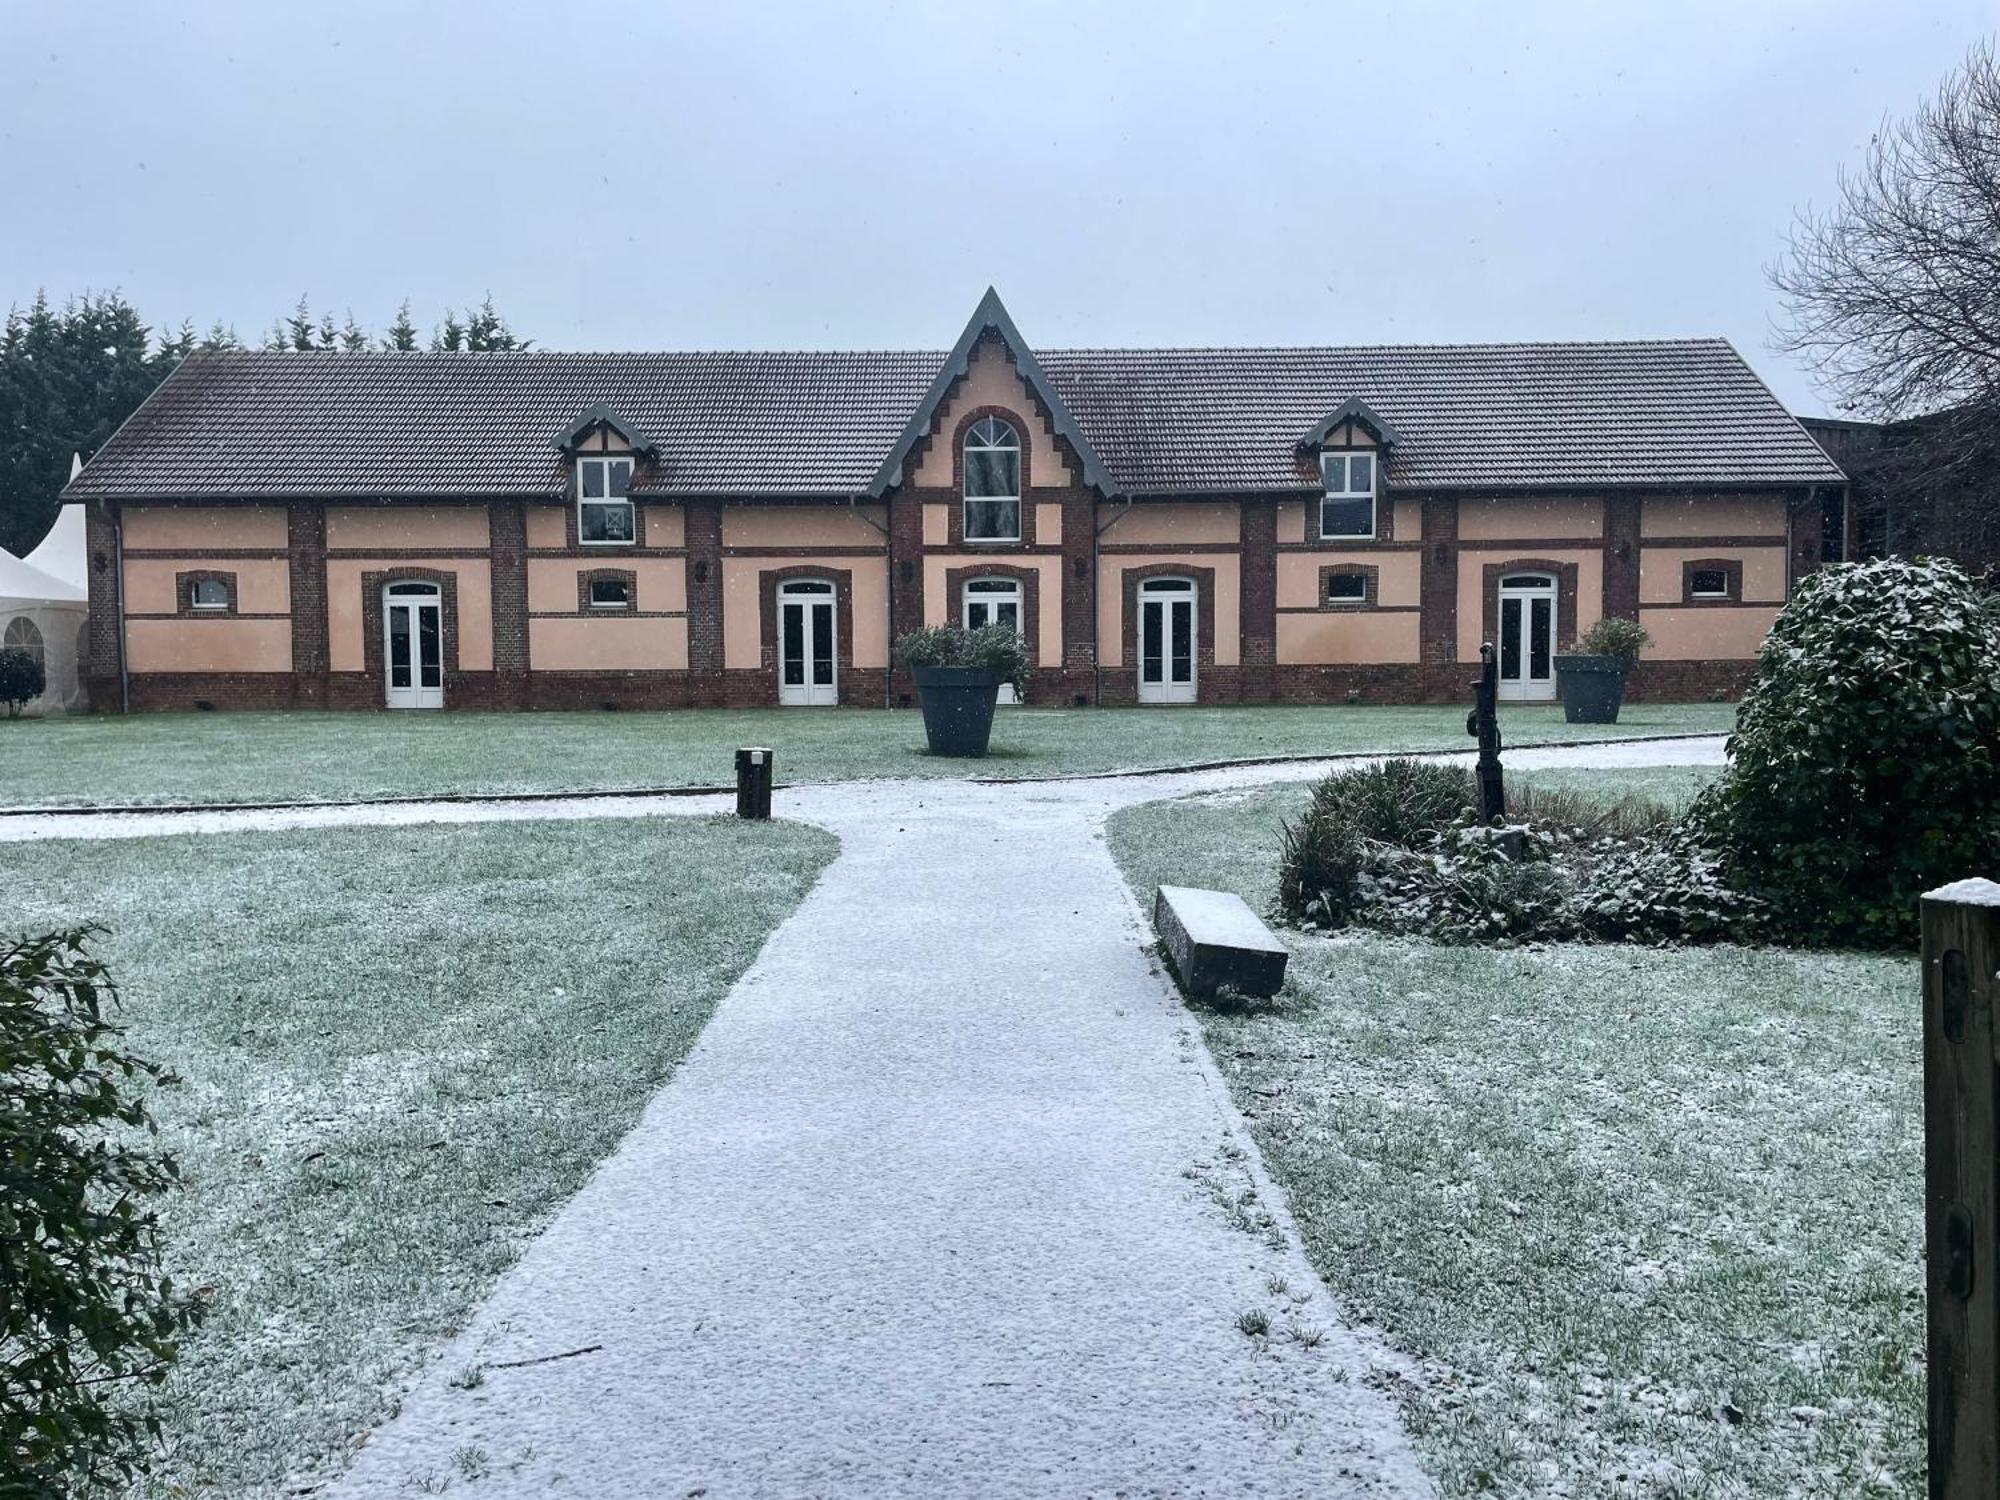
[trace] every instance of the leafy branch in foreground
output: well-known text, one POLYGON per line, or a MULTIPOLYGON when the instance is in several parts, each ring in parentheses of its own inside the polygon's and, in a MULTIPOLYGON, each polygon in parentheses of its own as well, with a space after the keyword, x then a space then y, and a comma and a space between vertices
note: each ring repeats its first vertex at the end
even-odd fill
POLYGON ((0 1471, 0 1494, 75 1495, 142 1470, 161 1426, 143 1392, 163 1380, 201 1307, 161 1272, 159 1222, 147 1202, 179 1183, 175 1162, 143 1139, 155 1126, 139 1090, 172 1080, 163 1067, 123 1052, 121 1032, 106 1018, 117 992, 105 966, 86 951, 92 928, 21 938, 0 949, 0 1471))

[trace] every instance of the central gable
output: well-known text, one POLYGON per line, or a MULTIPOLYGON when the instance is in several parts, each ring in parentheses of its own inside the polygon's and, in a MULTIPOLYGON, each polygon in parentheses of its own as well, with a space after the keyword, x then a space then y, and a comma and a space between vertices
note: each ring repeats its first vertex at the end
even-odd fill
MULTIPOLYGON (((884 459, 867 491, 875 499, 898 485, 915 482, 910 467, 914 454, 925 471, 924 484, 953 482, 948 467, 941 482, 929 462, 942 448, 945 465, 951 464, 958 416, 947 426, 945 408, 971 413, 980 403, 962 404, 960 397, 978 369, 983 388, 1002 397, 993 403, 1014 412, 1027 425, 1029 442, 1049 444, 1052 455, 1058 442, 1074 459, 1084 482, 1108 497, 1115 489, 1093 448, 1019 332, 994 289, 989 287, 898 439, 884 459), (993 360, 1010 370, 1003 378, 992 365, 993 360), (1023 408, 1013 404, 1023 395, 1031 399, 1023 408)), ((1051 476, 1065 471, 1053 464, 1046 470, 1051 476)))
POLYGON ((1059 487, 1079 480, 1078 467, 1058 443, 1040 400, 1020 373, 1001 338, 991 332, 977 344, 966 371, 934 414, 927 433, 915 445, 905 464, 905 482, 909 487, 931 489, 956 488, 958 444, 967 425, 982 414, 1003 415, 1016 427, 1027 451, 1026 477, 1030 488, 1059 487))

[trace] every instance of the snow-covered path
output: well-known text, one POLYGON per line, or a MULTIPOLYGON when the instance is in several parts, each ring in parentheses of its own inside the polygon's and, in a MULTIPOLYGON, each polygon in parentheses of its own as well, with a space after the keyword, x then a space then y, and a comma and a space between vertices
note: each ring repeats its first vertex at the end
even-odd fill
MULTIPOLYGON (((328 1494, 403 1497, 445 1484, 492 1496, 683 1497, 1428 1496, 1384 1386, 1398 1366, 1368 1331, 1341 1327, 1189 1017, 1151 958, 1151 935, 1104 847, 1103 819, 1118 806, 1186 792, 1315 777, 1325 763, 1044 784, 880 783, 780 790, 778 812, 836 831, 842 853, 718 1010, 695 1049, 610 1159, 560 1212, 328 1494), (1271 1338, 1250 1338, 1236 1320, 1253 1309, 1270 1318, 1271 1338), (1315 1347, 1284 1336, 1291 1327, 1325 1331, 1315 1347)), ((0 838, 155 834, 199 829, 715 812, 717 799, 667 798, 0 820, 0 838)), ((1719 740, 1516 752, 1511 766, 1714 763, 1719 740)))

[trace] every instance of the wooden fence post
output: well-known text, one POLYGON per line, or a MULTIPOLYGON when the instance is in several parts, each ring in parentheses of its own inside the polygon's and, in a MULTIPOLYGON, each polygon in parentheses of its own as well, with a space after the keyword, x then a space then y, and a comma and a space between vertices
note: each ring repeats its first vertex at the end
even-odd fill
POLYGON ((1989 1500, 2000 1493, 2000 1221, 2000 1058, 1996 1058, 1995 1009, 2000 993, 2000 883, 1970 878, 1926 893, 1921 900, 1926 1184, 1925 1201, 1929 1412, 1929 1492, 1934 1500, 1989 1500))

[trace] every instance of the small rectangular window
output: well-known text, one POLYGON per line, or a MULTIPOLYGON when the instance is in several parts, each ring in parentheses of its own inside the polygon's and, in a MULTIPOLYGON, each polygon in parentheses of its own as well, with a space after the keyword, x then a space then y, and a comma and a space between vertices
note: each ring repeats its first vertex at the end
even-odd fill
POLYGON ((577 459, 578 513, 578 535, 581 542, 593 545, 631 544, 635 538, 633 507, 628 495, 632 466, 631 458, 585 458, 577 459))
POLYGON ((1717 568, 1698 568, 1690 571, 1690 597, 1697 599, 1726 599, 1731 596, 1728 570, 1717 568))
POLYGON ((594 579, 590 582, 588 596, 590 607, 594 609, 622 610, 632 607, 631 587, 628 581, 621 579, 594 579))
POLYGON ((1334 573, 1327 575, 1327 602, 1332 603, 1366 603, 1368 598, 1368 576, 1363 573, 1334 573))
POLYGON ((225 581, 217 579, 196 579, 189 584, 189 609, 201 611, 226 611, 230 606, 229 586, 225 581))
POLYGON ((1321 461, 1324 488, 1320 516, 1320 534, 1322 538, 1372 538, 1376 533, 1375 459, 1372 452, 1323 451, 1321 461))

